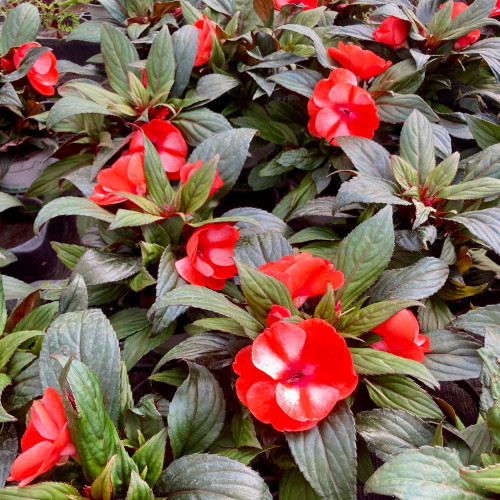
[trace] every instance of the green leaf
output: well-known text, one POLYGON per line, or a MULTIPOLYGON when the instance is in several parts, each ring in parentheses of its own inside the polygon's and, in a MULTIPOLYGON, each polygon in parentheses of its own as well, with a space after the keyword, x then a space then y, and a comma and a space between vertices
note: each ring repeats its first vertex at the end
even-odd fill
POLYGON ((162 218, 164 217, 155 215, 124 209, 119 209, 112 224, 109 226, 109 230, 112 230, 124 227, 128 227, 141 226, 153 223, 164 219, 162 218))
POLYGON ((204 451, 215 441, 223 427, 225 412, 225 404, 222 391, 212 374, 203 366, 188 362, 189 368, 189 377, 177 390, 170 404, 168 418, 169 436, 174 458, 178 458, 182 456, 204 451))
POLYGON ((429 121, 438 122, 438 117, 422 98, 413 94, 400 94, 394 93, 392 94, 385 94, 375 100, 378 116, 380 121, 390 123, 403 123, 411 114, 415 110, 420 111, 429 121))
POLYGON ((451 200, 468 200, 500 195, 500 179, 485 177, 470 181, 462 182, 462 183, 446 187, 439 191, 439 197, 445 198, 451 200))
POLYGON ((345 402, 339 402, 327 417, 310 430, 297 432, 286 432, 285 435, 291 451, 300 470, 317 494, 330 500, 347 500, 356 498, 356 460, 355 423, 351 411, 345 402))
POLYGON ((88 307, 88 295, 85 283, 81 275, 76 274, 71 282, 66 289, 62 292, 60 297, 59 314, 63 314, 69 312, 73 312, 86 310, 88 307))
POLYGON ((287 469, 281 479, 279 489, 279 496, 280 500, 321 500, 321 498, 306 480, 298 468, 290 468, 292 469, 287 469))
POLYGON ((451 183, 455 177, 457 171, 460 158, 460 154, 456 152, 444 160, 428 175, 427 182, 429 189, 429 195, 433 195, 451 183))
POLYGON ((8 316, 5 302, 6 298, 5 296, 3 282, 3 278, 1 274, 0 275, 0 332, 4 333, 3 332, 7 321, 8 316))
POLYGON ((338 315, 338 311, 336 311, 336 305, 335 294, 331 283, 327 283, 327 288, 326 292, 320 300, 314 311, 314 318, 324 319, 326 321, 331 324, 334 324, 337 319, 338 315))
POLYGON ((307 242, 312 241, 335 241, 341 239, 339 235, 332 229, 328 227, 324 226, 311 226, 300 231, 295 234, 288 239, 289 243, 294 244, 307 242))
POLYGON ((443 301, 436 295, 435 295, 423 300, 424 308, 419 309, 418 314, 418 320, 420 324, 422 332, 427 332, 433 330, 441 329, 448 325, 453 320, 454 316, 444 301, 443 301))
POLYGON ((402 500, 414 500, 416 491, 421 498, 427 498, 435 500, 478 500, 487 498, 480 490, 462 479, 459 474, 460 461, 458 451, 447 448, 424 446, 417 450, 410 450, 397 455, 378 469, 365 485, 365 492, 396 496, 402 500))
POLYGON ((449 269, 448 265, 439 259, 432 257, 425 257, 414 264, 405 268, 384 271, 375 285, 368 291, 372 302, 377 301, 397 299, 408 299, 419 300, 430 296, 437 292, 445 283, 448 277, 449 269))
POLYGON ((230 346, 234 342, 234 338, 229 335, 220 333, 201 333, 184 340, 173 348, 163 356, 154 369, 153 373, 156 373, 163 365, 172 360, 177 359, 181 359, 186 361, 209 360, 213 363, 216 362, 226 366, 232 363, 233 359, 233 353, 230 346))
POLYGON ((460 223, 466 227, 471 233, 493 249, 500 256, 500 208, 496 207, 487 209, 467 212, 461 214, 450 218, 450 219, 460 223))
POLYGON ((3 275, 1 279, 2 279, 3 290, 4 294, 3 298, 5 301, 10 300, 17 299, 21 300, 36 290, 35 288, 27 284, 22 281, 15 278, 9 276, 3 275))
POLYGON ((144 168, 147 187, 149 193, 153 200, 158 206, 163 207, 165 203, 169 203, 173 196, 173 192, 164 169, 162 161, 155 147, 143 131, 142 130, 144 145, 144 168))
POLYGON ((154 487, 162 471, 163 464, 165 453, 167 434, 167 430, 166 428, 156 434, 140 447, 134 454, 132 458, 137 465, 138 469, 141 474, 147 469, 144 479, 150 487, 154 487))
MULTIPOLYGON (((117 457, 111 472, 111 478, 112 494, 114 498, 124 498, 129 486, 132 471, 139 472, 136 464, 129 455, 122 444, 118 445, 117 457)), ((101 497, 96 495, 97 499, 101 497)))
MULTIPOLYGON (((199 108, 179 113, 173 122, 181 131, 188 144, 197 146, 215 134, 227 131, 232 130, 232 127, 228 120, 221 115, 206 108, 199 108)), ((222 76, 220 75, 207 75, 210 76, 222 76)))
POLYGON ((249 146, 252 139, 257 130, 243 128, 223 132, 216 134, 202 142, 191 154, 187 162, 194 163, 198 160, 205 162, 219 155, 218 172, 224 184, 214 195, 214 198, 219 199, 228 193, 234 185, 240 174, 244 163, 247 157, 249 146))
POLYGON ((171 90, 173 97, 180 97, 188 84, 190 79, 193 66, 196 56, 198 44, 198 31, 195 26, 185 25, 173 32, 172 39, 175 62, 175 78, 175 82, 171 90))
MULTIPOLYGON (((97 478, 116 451, 119 438, 113 423, 106 412, 102 395, 98 376, 84 364, 77 360, 72 360, 67 377, 67 381, 74 399, 74 406, 65 395, 64 399, 65 412, 68 422, 68 427, 71 439, 75 446, 86 479, 91 482, 97 478)), ((114 382, 119 382, 119 374, 114 376, 114 382)), ((110 380, 102 380, 102 384, 110 383, 110 380)), ((66 362, 67 358, 63 356, 59 360, 66 362)), ((118 388, 112 396, 118 397, 118 388)), ((101 350, 100 357, 103 358, 101 350)))
POLYGON ((15 207, 22 207, 24 206, 22 202, 17 198, 6 193, 0 192, 0 212, 2 212, 8 209, 15 207))
POLYGON ((478 335, 484 336, 486 327, 495 330, 499 330, 500 320, 500 303, 483 307, 479 307, 471 310, 466 313, 459 316, 452 322, 451 327, 462 330, 474 333, 478 335))
POLYGON ((233 319, 239 323, 243 328, 248 336, 253 339, 262 332, 263 326, 251 315, 235 304, 231 302, 221 294, 209 289, 193 285, 186 285, 173 290, 160 297, 155 303, 150 311, 154 313, 173 305, 181 305, 200 308, 214 312, 233 319))
POLYGON ((272 75, 268 77, 268 80, 277 83, 286 89, 299 94, 308 98, 312 97, 315 86, 322 79, 322 75, 319 72, 307 69, 294 69, 272 75))
POLYGON ((288 289, 285 284, 273 277, 252 268, 246 264, 242 260, 236 259, 235 262, 237 266, 241 284, 242 291, 250 307, 258 320, 264 324, 273 304, 284 306, 289 309, 292 313, 296 312, 288 289))
POLYGON ((85 253, 79 260, 73 270, 74 274, 80 274, 83 278, 87 286, 91 286, 105 283, 116 282, 130 277, 138 272, 141 268, 141 260, 137 257, 131 257, 89 249, 85 253))
POLYGON ((5 491, 4 488, 7 477, 9 477, 12 465, 18 453, 18 441, 14 425, 10 425, 4 427, 0 436, 0 489, 2 489, 2 493, 5 491))
POLYGON ((481 369, 482 363, 477 351, 482 345, 471 337, 459 332, 447 330, 434 330, 425 334, 430 340, 430 348, 433 350, 425 355, 424 364, 439 381, 449 381, 470 379, 478 377, 481 369))
POLYGON ((0 339, 0 371, 2 371, 5 367, 16 350, 20 345, 29 340, 39 336, 43 336, 43 331, 17 331, 12 333, 11 333, 0 339))
POLYGON ((398 375, 386 375, 382 376, 372 377, 364 380, 371 398, 379 407, 407 411, 422 418, 439 419, 443 418, 443 414, 439 408, 429 395, 414 382, 406 376, 398 375))
POLYGON ((234 251, 235 257, 245 262, 252 267, 257 268, 268 262, 275 262, 284 257, 293 253, 292 247, 281 234, 273 231, 268 231, 258 234, 245 236, 241 236, 235 245, 234 251))
POLYGON ((132 470, 131 476, 130 483, 126 498, 125 500, 154 500, 153 491, 149 487, 146 481, 144 481, 138 473, 132 470))
POLYGON ((99 392, 104 398, 104 404, 112 420, 117 421, 119 406, 119 396, 120 352, 116 335, 104 314, 100 310, 95 309, 86 311, 70 312, 59 316, 48 329, 43 342, 40 357, 40 374, 43 386, 58 388, 61 365, 52 357, 59 354, 67 356, 76 355, 76 359, 80 360, 93 370, 100 381, 100 388, 99 392))
POLYGON ((223 74, 209 74, 201 77, 197 84, 195 92, 195 96, 204 98, 208 101, 211 101, 221 96, 237 86, 241 84, 237 78, 223 74))
POLYGON ((174 50, 171 37, 167 26, 163 26, 152 43, 146 62, 147 89, 151 99, 169 90, 175 79, 175 67, 174 50))
POLYGON ((162 474, 158 484, 158 494, 167 496, 173 499, 193 498, 239 500, 271 500, 272 497, 266 484, 257 472, 237 461, 219 455, 199 454, 194 454, 183 457, 172 462, 162 474))
POLYGON ((497 124, 466 113, 465 116, 471 132, 478 145, 483 149, 484 149, 497 144, 500 142, 500 126, 497 124))
MULTIPOLYGON (((0 248, 0 268, 5 267, 17 261, 17 258, 15 254, 5 249, 0 248)), ((0 332, 1 330, 1 325, 0 327, 0 332)))
POLYGON ((1 397, 4 390, 7 386, 11 385, 12 381, 6 374, 0 373, 0 424, 7 422, 13 422, 17 420, 15 417, 7 413, 3 407, 1 403, 1 397))
POLYGON ((351 335, 359 335, 366 332, 379 325, 403 309, 422 304, 412 300, 395 300, 379 302, 343 315, 339 319, 335 324, 336 330, 351 335))
POLYGON ((368 411, 364 411, 357 414, 356 419, 356 425, 357 431, 367 443, 368 449, 383 461, 388 461, 394 456, 410 449, 415 449, 432 443, 434 432, 433 427, 420 418, 412 414, 401 410, 383 409, 376 409, 368 411))
POLYGON ((101 105, 91 101, 90 100, 75 96, 64 97, 55 103, 50 110, 46 122, 47 129, 52 129, 57 124, 66 119, 76 115, 87 114, 111 115, 115 114, 101 105))
POLYGON ((467 468, 459 468, 460 476, 467 482, 477 487, 482 488, 495 493, 500 493, 500 463, 484 468, 479 469, 475 467, 467 468))
POLYGON ((101 29, 101 50, 104 61, 106 72, 111 86, 117 93, 128 99, 129 91, 129 80, 128 75, 130 71, 133 74, 141 81, 142 77, 141 70, 132 65, 140 60, 137 51, 131 41, 122 33, 108 23, 103 23, 101 29))
POLYGON ((12 498, 26 498, 30 500, 68 500, 68 498, 78 499, 83 497, 80 496, 77 490, 68 484, 53 482, 43 482, 37 484, 29 485, 22 487, 8 487, 2 489, 1 494, 2 500, 6 500, 12 498))
POLYGON ((320 64, 324 67, 330 69, 334 67, 321 38, 319 36, 314 30, 308 27, 297 24, 286 24, 280 27, 280 29, 285 30, 289 30, 298 33, 307 37, 312 41, 316 52, 316 56, 320 64))
POLYGON ((347 307, 374 282, 390 261, 394 248, 394 233, 392 219, 392 208, 388 206, 376 215, 356 227, 340 244, 337 255, 336 269, 344 273, 345 281, 343 286, 337 293, 337 300, 341 300, 343 308, 347 307))
POLYGON ((463 181, 468 181, 483 177, 491 177, 500 179, 500 144, 495 144, 478 153, 467 158, 464 172, 463 181))
POLYGON ((217 154, 216 156, 202 165, 189 177, 182 190, 182 208, 185 213, 190 213, 195 211, 203 205, 208 198, 213 185, 217 168, 219 158, 217 154))
POLYGON ((5 20, 1 31, 0 42, 0 55, 4 55, 10 48, 20 46, 25 43, 34 41, 37 35, 39 27, 39 16, 38 9, 34 5, 27 3, 22 3, 10 11, 5 20))
POLYGON ((489 20, 488 17, 495 5, 494 0, 475 0, 468 8, 461 12, 452 19, 445 32, 446 39, 455 39, 468 33, 472 30, 483 26, 489 24, 489 20))
POLYGON ((102 471, 96 478, 92 484, 90 491, 92 498, 98 498, 104 500, 110 500, 113 493, 114 493, 113 488, 111 477, 112 471, 117 458, 115 454, 109 461, 106 465, 102 471))
POLYGON ((423 185, 425 180, 435 166, 435 155, 433 134, 431 126, 429 122, 416 108, 404 123, 401 134, 400 143, 400 151, 401 157, 405 160, 416 170, 417 176, 417 185, 423 185))
POLYGON ((252 418, 248 409, 242 406, 242 412, 234 414, 231 423, 231 434, 237 447, 242 447, 246 446, 261 449, 262 447, 257 437, 255 427, 252 418))
POLYGON ((55 217, 65 215, 76 215, 92 217, 107 222, 112 222, 114 218, 113 214, 99 206, 90 200, 85 198, 71 197, 63 197, 52 201, 43 207, 38 214, 34 222, 34 231, 37 235, 41 226, 49 220, 55 217))
POLYGON ((357 373, 363 375, 376 375, 395 374, 408 375, 418 379, 421 382, 431 388, 439 388, 439 384, 433 375, 422 363, 386 352, 364 348, 350 348, 354 367, 357 373))

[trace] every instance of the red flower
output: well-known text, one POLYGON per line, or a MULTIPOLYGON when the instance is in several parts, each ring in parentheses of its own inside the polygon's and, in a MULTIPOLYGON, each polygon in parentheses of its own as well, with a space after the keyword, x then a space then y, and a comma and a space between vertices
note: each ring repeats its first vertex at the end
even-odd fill
POLYGON ((88 198, 100 205, 106 205, 120 203, 127 200, 123 196, 109 193, 116 191, 121 191, 139 195, 143 195, 147 193, 147 189, 143 161, 144 156, 141 152, 127 155, 121 157, 109 168, 104 169, 99 172, 97 176, 97 184, 94 188, 94 193, 88 198))
POLYGON ((309 10, 317 7, 317 0, 274 0, 274 6, 276 10, 280 10, 284 5, 292 4, 301 5, 303 10, 309 10))
POLYGON ((239 237, 239 232, 232 225, 225 223, 208 223, 194 231, 186 245, 187 257, 176 262, 175 266, 180 276, 189 283, 201 286, 206 286, 214 290, 219 290, 224 287, 226 279, 232 278, 238 272, 233 260, 234 246, 239 237))
MULTIPOLYGON (((54 95, 55 91, 53 86, 57 83, 60 74, 56 68, 57 60, 52 52, 46 52, 39 57, 28 72, 27 76, 33 88, 41 94, 49 96, 54 95)), ((22 44, 13 54, 13 61, 16 68, 18 68, 22 60, 25 56, 29 48, 34 47, 40 47, 40 44, 33 42, 22 44)))
POLYGON ((345 69, 334 69, 330 74, 328 79, 321 79, 314 88, 313 96, 308 103, 308 111, 310 118, 308 125, 309 132, 316 137, 325 137, 332 145, 339 146, 334 138, 345 136, 357 136, 372 138, 379 124, 375 102, 367 91, 357 86, 356 76, 350 71, 345 69))
POLYGON ((357 76, 364 80, 368 80, 373 77, 378 75, 387 69, 393 63, 390 61, 386 61, 371 51, 362 49, 361 47, 353 44, 345 44, 340 41, 337 48, 332 47, 328 48, 328 54, 345 68, 351 71, 357 76))
POLYGON ((286 256, 280 259, 276 262, 267 263, 259 267, 258 270, 277 279, 285 284, 290 292, 295 307, 300 307, 308 298, 319 295, 323 295, 326 292, 328 283, 331 283, 334 290, 339 289, 342 285, 344 281, 344 276, 342 272, 336 271, 333 265, 328 261, 318 257, 313 257, 309 252, 302 252, 298 254, 286 256))
MULTIPOLYGON (((194 163, 195 164, 188 163, 183 166, 180 171, 180 178, 182 183, 185 184, 190 177, 201 167, 203 162, 199 160, 194 163)), ((223 182, 217 171, 215 174, 214 182, 210 191, 209 196, 212 196, 219 188, 223 186, 223 182)))
POLYGON ((400 311, 390 318, 372 330, 376 334, 381 336, 383 339, 369 346, 375 349, 420 362, 424 361, 425 353, 431 351, 429 348, 430 343, 428 337, 420 334, 419 325, 417 320, 411 311, 405 309, 400 311))
POLYGON ((494 17, 500 15, 500 0, 497 0, 495 7, 493 9, 489 15, 489 17, 494 17))
MULTIPOLYGON (((187 145, 180 131, 168 121, 156 119, 154 119, 147 123, 141 126, 141 128, 157 150, 169 179, 174 180, 179 179, 182 166, 186 163, 185 159, 187 154, 187 145)), ((130 153, 144 153, 144 148, 142 131, 137 131, 133 137, 129 149, 130 153)))
POLYGON ((194 25, 198 30, 198 47, 196 56, 193 67, 201 66, 206 63, 210 58, 212 47, 212 32, 215 36, 216 32, 214 23, 203 14, 201 18, 196 21, 194 25))
POLYGON ((289 309, 283 306, 273 304, 268 314, 266 321, 266 327, 269 328, 273 324, 277 322, 282 321, 284 318, 291 317, 291 313, 289 309))
MULTIPOLYGON (((478 40, 481 34, 479 29, 475 29, 466 35, 459 38, 454 42, 453 49, 456 50, 460 50, 464 48, 478 40)), ((454 2, 452 7, 451 18, 452 20, 459 14, 468 8, 468 5, 463 2, 454 2)), ((439 9, 442 9, 445 4, 441 4, 439 9)), ((490 12, 490 16, 492 15, 490 12)))
POLYGON ((409 27, 407 22, 399 18, 390 15, 386 20, 383 21, 379 28, 374 30, 373 35, 374 40, 391 46, 398 49, 404 43, 409 32, 409 27))
POLYGON ((55 465, 62 465, 68 460, 69 456, 76 456, 76 451, 70 439, 62 402, 60 395, 52 388, 47 388, 44 393, 42 401, 34 401, 32 406, 30 419, 26 431, 21 440, 21 448, 22 452, 13 463, 8 481, 20 481, 19 486, 24 486, 28 484, 35 478, 48 471, 55 465))
POLYGON ((238 397, 257 419, 265 423, 269 423, 278 431, 298 431, 310 429, 329 414, 337 402, 349 396, 357 386, 358 378, 353 366, 351 355, 344 340, 330 324, 320 319, 309 319, 296 324, 281 321, 273 324, 257 337, 251 346, 247 346, 237 354, 233 366, 234 371, 240 376, 236 382, 236 389, 238 397))

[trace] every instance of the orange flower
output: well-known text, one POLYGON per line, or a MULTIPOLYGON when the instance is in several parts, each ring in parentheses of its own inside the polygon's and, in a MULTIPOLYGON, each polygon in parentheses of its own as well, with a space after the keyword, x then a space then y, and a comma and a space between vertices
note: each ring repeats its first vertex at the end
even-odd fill
POLYGON ((313 96, 308 103, 308 111, 310 118, 308 125, 309 132, 316 137, 323 137, 333 145, 338 146, 335 137, 352 136, 359 136, 371 139, 379 125, 379 120, 375 103, 370 94, 365 90, 357 86, 357 80, 355 75, 347 69, 339 68, 332 71, 327 79, 320 80, 316 85, 313 92, 313 96))
POLYGON ((317 7, 317 0, 274 0, 274 6, 276 10, 279 10, 285 5, 291 4, 302 5, 302 10, 309 10, 317 7))
POLYGON ((350 353, 343 338, 326 321, 319 319, 309 319, 296 324, 281 321, 274 323, 255 339, 252 345, 246 347, 239 351, 233 364, 234 371, 240 376, 236 382, 237 396, 256 418, 265 423, 269 423, 278 431, 300 431, 312 428, 322 419, 326 417, 338 402, 348 397, 356 388, 358 381, 350 353))
POLYGON ((379 28, 373 31, 373 36, 374 40, 391 46, 395 48, 401 47, 405 41, 409 31, 408 23, 401 19, 390 15, 386 20, 383 21, 379 28))
POLYGON ((371 51, 362 49, 361 47, 353 44, 345 44, 340 40, 338 48, 328 47, 328 54, 345 68, 351 71, 357 76, 364 80, 368 80, 373 77, 378 75, 387 69, 393 63, 390 61, 386 61, 371 51))
POLYGON ((61 397, 53 388, 47 388, 44 393, 42 401, 34 401, 32 406, 30 419, 26 431, 21 440, 21 448, 22 452, 13 463, 8 481, 19 481, 19 486, 24 486, 28 484, 34 479, 48 471, 55 465, 62 465, 68 460, 69 456, 76 456, 76 450, 70 439, 61 397))
POLYGON ((201 18, 196 21, 194 25, 198 30, 198 47, 196 56, 193 67, 201 66, 206 63, 210 58, 212 46, 212 32, 215 36, 216 32, 214 23, 205 15, 203 14, 201 18))
MULTIPOLYGON (((46 52, 39 57, 28 72, 27 76, 31 84, 36 91, 43 95, 51 96, 55 94, 54 86, 57 82, 60 74, 56 68, 57 60, 52 52, 46 52)), ((16 68, 18 68, 22 60, 25 56, 29 48, 34 47, 40 47, 40 44, 33 42, 22 44, 13 54, 13 61, 16 68)))
POLYGON ((277 279, 285 284, 290 292, 295 307, 300 307, 308 298, 319 295, 323 295, 326 292, 328 283, 331 283, 334 290, 339 289, 342 285, 344 281, 344 276, 342 272, 335 270, 334 266, 328 261, 318 257, 313 257, 309 252, 302 252, 296 255, 291 255, 283 257, 276 262, 267 263, 259 267, 258 270, 277 279))
POLYGON ((405 309, 400 311, 383 323, 372 329, 373 332, 382 337, 382 340, 370 345, 371 348, 382 351, 389 352, 395 355, 420 362, 424 362, 425 353, 431 351, 429 348, 429 338, 420 334, 420 330, 418 322, 416 318, 411 311, 405 309))
POLYGON ((97 184, 94 188, 94 193, 88 198, 99 205, 106 205, 120 203, 127 200, 123 197, 115 194, 109 194, 115 191, 121 191, 139 195, 143 195, 147 193, 147 188, 144 170, 144 156, 141 152, 127 155, 121 157, 109 168, 104 169, 99 172, 97 176, 97 184))

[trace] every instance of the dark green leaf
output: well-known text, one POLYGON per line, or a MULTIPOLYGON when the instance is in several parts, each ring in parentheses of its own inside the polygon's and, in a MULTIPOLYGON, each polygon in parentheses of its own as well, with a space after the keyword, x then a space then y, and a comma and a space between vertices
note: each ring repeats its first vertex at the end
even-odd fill
POLYGON ((175 77, 175 69, 174 50, 171 37, 169 32, 167 26, 163 26, 154 40, 152 45, 146 62, 147 88, 150 98, 158 97, 161 93, 168 92, 174 81, 175 77))
POLYGON ((375 100, 380 121, 391 123, 403 123, 415 109, 419 111, 429 120, 434 122, 438 122, 438 117, 430 107, 425 102, 421 97, 413 94, 395 94, 385 94, 375 100))
POLYGON ((39 15, 37 7, 29 3, 22 3, 10 11, 6 18, 2 28, 0 39, 0 55, 4 55, 10 48, 23 45, 25 43, 34 41, 37 35, 39 26, 39 15))
POLYGON ((44 482, 22 487, 10 487, 2 489, 1 494, 2 500, 6 500, 12 498, 25 498, 31 500, 68 500, 68 498, 72 498, 76 499, 83 498, 79 494, 77 490, 68 484, 53 482, 44 482))
POLYGON ((300 470, 317 494, 330 500, 347 500, 356 498, 356 462, 355 423, 351 411, 345 402, 338 402, 331 413, 316 426, 309 430, 297 432, 286 432, 285 435, 295 460, 300 470))
POLYGON ((156 149, 144 132, 142 132, 144 144, 144 169, 147 187, 150 195, 153 200, 159 207, 163 207, 166 202, 169 203, 173 196, 173 192, 164 169, 162 161, 156 149))
POLYGON ((58 388, 61 365, 54 359, 54 355, 62 355, 69 356, 74 355, 96 373, 100 380, 100 387, 99 392, 104 398, 105 407, 114 422, 118 418, 119 396, 120 352, 116 335, 104 314, 99 310, 93 310, 70 312, 59 316, 48 329, 43 342, 40 357, 40 373, 43 386, 58 388))
POLYGON ((298 468, 290 468, 292 469, 287 469, 281 479, 280 483, 279 496, 280 500, 320 500, 321 498, 314 490, 306 480, 298 468))
POLYGON ((158 484, 158 493, 173 499, 189 499, 202 498, 208 500, 222 499, 233 500, 271 500, 272 497, 267 486, 261 477, 255 471, 239 462, 219 455, 199 454, 194 454, 183 457, 172 462, 162 474, 158 484))
POLYGON ((154 487, 162 471, 167 437, 167 429, 164 429, 157 434, 156 434, 140 447, 134 454, 132 457, 137 466, 141 475, 147 466, 147 471, 144 479, 146 480, 150 487, 154 487))
POLYGON ((169 435, 173 453, 175 458, 206 450, 215 440, 222 429, 225 415, 225 404, 223 394, 216 380, 207 368, 188 362, 189 368, 189 377, 177 390, 170 404, 168 417, 169 435))
POLYGON ((218 164, 219 157, 216 155, 215 157, 201 165, 188 179, 184 185, 182 191, 182 208, 185 213, 189 213, 193 212, 202 206, 208 198, 213 185, 218 164))
POLYGON ((83 279, 80 275, 76 274, 71 282, 65 290, 61 294, 60 298, 59 313, 63 314, 67 312, 73 312, 86 310, 88 307, 88 297, 86 285, 83 279))

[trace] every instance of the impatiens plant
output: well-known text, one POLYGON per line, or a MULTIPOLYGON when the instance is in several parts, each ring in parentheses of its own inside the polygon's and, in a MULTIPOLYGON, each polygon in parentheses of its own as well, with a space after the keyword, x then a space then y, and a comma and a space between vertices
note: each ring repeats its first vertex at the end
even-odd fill
MULTIPOLYGON (((499 380, 500 164, 498 20, 495 0, 461 2, 360 0, 350 3, 221 0, 187 1, 101 0, 109 17, 80 25, 68 39, 93 42, 98 51, 84 67, 61 61, 38 45, 31 6, 19 5, 5 21, 0 39, 4 104, 16 123, 54 141, 51 163, 34 181, 24 196, 41 198, 33 229, 38 235, 67 217, 75 231, 50 245, 66 269, 28 285, 11 271, 18 249, 0 250, 0 479, 0 498, 131 500, 162 498, 260 500, 314 499, 351 500, 372 493, 407 499, 485 499, 500 494, 499 380), (31 100, 40 104, 32 118, 20 117, 31 100), (470 410, 450 394, 451 388, 472 401, 470 410)), ((0 213, 16 214, 27 202, 0 192, 0 213)))

